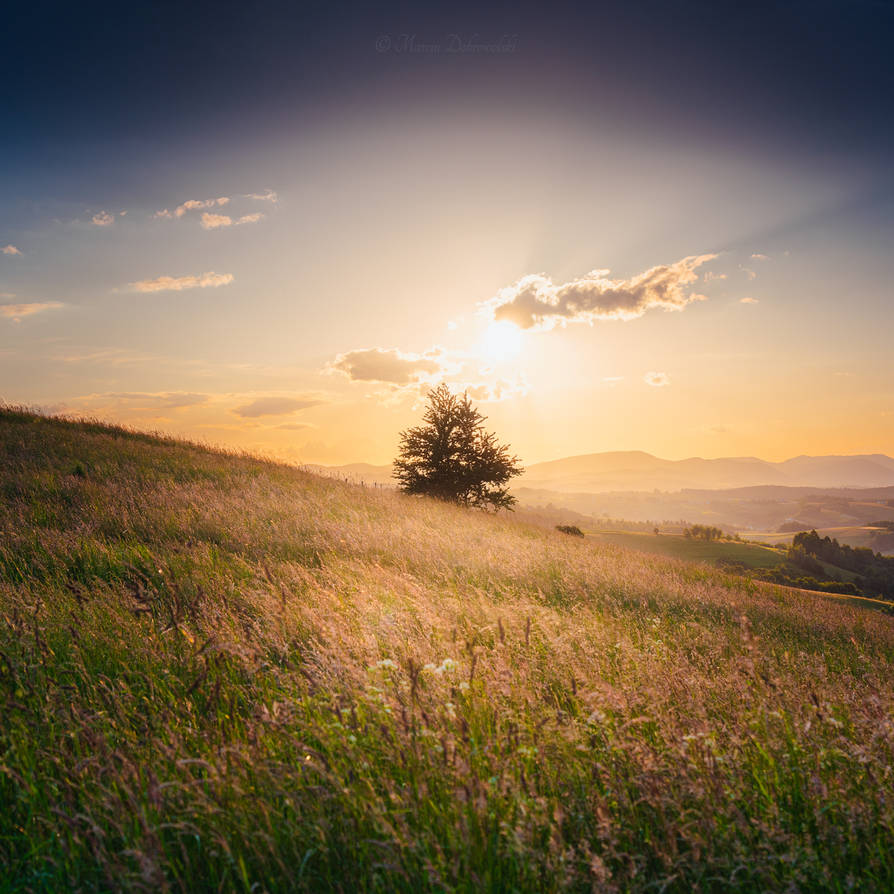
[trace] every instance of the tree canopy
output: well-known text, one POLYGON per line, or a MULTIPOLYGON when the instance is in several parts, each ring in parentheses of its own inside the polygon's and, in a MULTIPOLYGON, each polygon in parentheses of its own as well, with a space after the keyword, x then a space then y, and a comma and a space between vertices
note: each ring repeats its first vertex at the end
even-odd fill
POLYGON ((511 455, 509 447, 498 442, 495 434, 486 431, 483 424, 486 418, 473 405, 467 393, 454 395, 444 383, 428 393, 428 404, 423 417, 424 424, 401 433, 398 459, 394 463, 394 476, 405 493, 426 495, 461 505, 494 510, 511 509, 517 500, 509 493, 507 485, 510 479, 522 472, 518 458, 511 455))

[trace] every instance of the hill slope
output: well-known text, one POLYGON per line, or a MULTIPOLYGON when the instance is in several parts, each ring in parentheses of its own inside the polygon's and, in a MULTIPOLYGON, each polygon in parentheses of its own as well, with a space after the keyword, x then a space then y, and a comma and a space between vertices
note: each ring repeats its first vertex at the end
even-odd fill
POLYGON ((664 559, 266 463, 93 424, 76 424, 0 410, 0 804, 0 890, 533 891, 890 890, 894 883, 892 754, 894 750, 894 625, 888 616, 664 559))

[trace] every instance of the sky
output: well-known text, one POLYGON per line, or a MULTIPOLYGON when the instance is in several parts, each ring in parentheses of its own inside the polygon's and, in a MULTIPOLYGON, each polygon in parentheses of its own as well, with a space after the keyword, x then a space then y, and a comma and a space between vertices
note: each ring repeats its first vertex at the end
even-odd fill
POLYGON ((894 226, 894 3, 872 0, 732 4, 684 1, 672 3, 461 5, 297 3, 33 4, 6 11, 0 50, 0 400, 161 431, 302 463, 391 462, 402 430, 418 422, 427 390, 442 380, 473 395, 492 427, 526 463, 608 450, 644 450, 665 458, 894 452, 894 291, 891 274, 894 226))

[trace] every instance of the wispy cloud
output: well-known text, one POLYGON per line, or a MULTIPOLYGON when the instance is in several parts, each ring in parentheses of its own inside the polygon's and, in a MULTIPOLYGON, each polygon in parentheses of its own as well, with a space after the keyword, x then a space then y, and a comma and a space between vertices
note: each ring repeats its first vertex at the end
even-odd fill
POLYGON ((497 402, 520 396, 526 395, 529 390, 528 385, 522 377, 518 377, 514 380, 503 378, 498 378, 492 381, 474 382, 453 382, 449 383, 452 390, 457 393, 466 392, 472 399, 482 402, 497 402))
POLYGON ((629 279, 608 279, 608 269, 597 269, 580 278, 561 284, 554 284, 550 278, 542 274, 529 275, 499 292, 496 297, 484 305, 496 320, 507 320, 523 328, 547 329, 573 322, 593 323, 598 320, 630 320, 641 316, 650 309, 680 310, 693 301, 703 300, 705 296, 690 291, 688 287, 698 279, 696 268, 717 257, 714 253, 687 257, 672 264, 657 266, 629 279))
POLYGON ((262 193, 253 193, 245 194, 244 197, 256 200, 267 201, 274 203, 278 203, 278 194, 274 191, 269 189, 262 193))
POLYGON ((13 322, 18 322, 25 317, 41 313, 45 311, 62 307, 63 303, 52 301, 47 302, 23 303, 0 305, 0 317, 13 320, 13 322))
POLYGON ((230 202, 230 198, 226 196, 201 200, 193 199, 187 200, 175 208, 173 212, 169 211, 167 208, 155 213, 155 217, 161 219, 168 219, 181 218, 191 211, 207 209, 223 206, 230 202))
POLYGON ((656 372, 652 371, 646 373, 643 378, 646 384, 653 387, 664 387, 670 385, 671 381, 669 376, 664 372, 656 372))
POLYGON ((264 216, 261 212, 241 216, 234 221, 230 216, 206 212, 202 213, 201 224, 204 229, 214 229, 259 222, 264 216))
POLYGON ((726 280, 728 277, 728 275, 724 273, 717 273, 709 271, 704 273, 704 278, 705 282, 708 282, 716 280, 726 280))
POLYGON ((101 227, 108 227, 113 225, 115 221, 115 217, 107 211, 103 210, 103 211, 98 212, 92 216, 91 220, 94 225, 101 227))
POLYGON ((766 261, 771 259, 766 254, 758 253, 754 253, 750 255, 751 260, 766 261))
POLYGON ((220 274, 211 271, 196 275, 188 275, 179 277, 165 276, 130 283, 131 290, 143 293, 149 293, 163 291, 178 291, 196 288, 218 287, 232 283, 234 279, 233 274, 220 274))
POLYGON ((125 402, 132 405, 134 409, 175 409, 196 406, 206 403, 210 398, 209 394, 189 392, 109 392, 98 396, 112 400, 125 402))
POLYGON ((8 244, 0 250, 3 254, 11 256, 18 256, 23 253, 15 246, 11 244, 8 244))
POLYGON ((740 303, 753 305, 759 303, 759 299, 752 297, 744 297, 740 299, 740 303))
POLYGON ((265 416, 276 416, 288 414, 320 404, 321 400, 310 397, 303 397, 299 398, 283 396, 269 396, 256 399, 247 404, 235 408, 232 412, 243 418, 257 418, 265 416))

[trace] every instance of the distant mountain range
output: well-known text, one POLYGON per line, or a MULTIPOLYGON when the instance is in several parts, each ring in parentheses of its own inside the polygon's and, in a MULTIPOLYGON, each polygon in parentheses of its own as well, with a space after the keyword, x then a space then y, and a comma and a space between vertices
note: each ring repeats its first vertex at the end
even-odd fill
POLYGON ((801 456, 775 463, 752 457, 737 457, 712 459, 692 458, 674 461, 661 459, 644 452, 632 451, 581 455, 528 466, 520 481, 520 486, 564 492, 602 493, 616 491, 678 491, 686 489, 724 489, 762 485, 821 487, 881 487, 894 485, 894 459, 883 454, 840 456, 801 456))
MULTIPOLYGON (((764 485, 833 488, 894 486, 894 458, 883 454, 810 456, 803 455, 780 462, 771 462, 752 457, 736 457, 712 459, 692 458, 681 460, 665 460, 641 451, 626 451, 588 454, 529 465, 517 482, 518 487, 564 493, 590 493, 699 490, 716 490, 764 485)), ((336 467, 309 466, 313 470, 370 483, 392 485, 391 467, 358 463, 336 467)))

